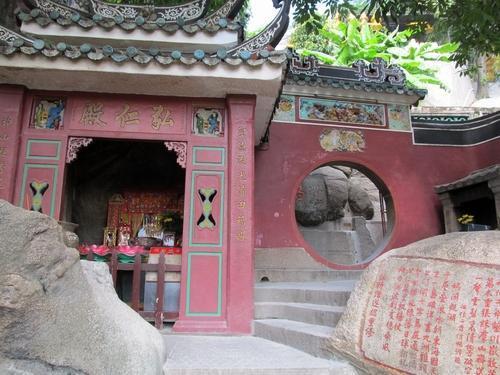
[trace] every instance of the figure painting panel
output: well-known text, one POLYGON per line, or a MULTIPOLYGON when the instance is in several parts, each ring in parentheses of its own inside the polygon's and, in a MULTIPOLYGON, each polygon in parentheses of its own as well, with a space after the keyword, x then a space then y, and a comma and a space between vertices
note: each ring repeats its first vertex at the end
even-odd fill
POLYGON ((193 121, 193 133, 197 135, 210 136, 220 137, 224 135, 224 128, 223 124, 224 120, 223 113, 222 109, 206 108, 195 109, 193 121))
POLYGON ((36 129, 44 129, 57 130, 62 127, 65 105, 64 99, 58 98, 40 98, 35 101, 35 103, 32 117, 31 126, 36 129))

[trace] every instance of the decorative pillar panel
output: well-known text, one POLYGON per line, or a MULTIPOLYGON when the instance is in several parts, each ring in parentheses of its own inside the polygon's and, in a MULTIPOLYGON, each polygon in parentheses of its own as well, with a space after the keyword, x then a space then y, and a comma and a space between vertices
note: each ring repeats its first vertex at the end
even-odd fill
MULTIPOLYGON (((217 146, 195 146, 188 148, 186 168, 186 204, 185 208, 186 218, 184 223, 182 273, 180 311, 179 318, 173 328, 175 332, 228 332, 226 309, 226 292, 228 251, 227 244, 227 183, 226 172, 227 171, 225 141, 221 136, 217 141, 217 146)), ((208 139, 201 136, 194 138, 196 142, 203 144, 208 139)))
POLYGON ((56 217, 56 210, 57 188, 59 168, 58 165, 25 163, 22 175, 22 181, 19 205, 24 208, 30 210, 46 214, 52 217, 56 217))
POLYGON ((254 269, 253 265, 254 243, 254 122, 255 96, 229 96, 227 100, 229 140, 229 200, 230 208, 228 274, 227 291, 228 304, 227 309, 229 328, 231 332, 251 333, 251 323, 253 319, 253 305, 254 269))
POLYGON ((224 172, 220 171, 193 171, 191 184, 190 205, 189 245, 189 247, 221 247, 223 244, 223 234, 224 222, 223 211, 225 195, 224 190, 224 172))
POLYGON ((14 204, 15 177, 17 168, 21 126, 22 115, 23 113, 24 88, 16 86, 0 86, 0 198, 8 201, 14 204))
POLYGON ((191 317, 199 316, 206 317, 212 316, 217 317, 222 317, 222 274, 223 257, 222 253, 190 252, 187 258, 188 263, 187 266, 188 273, 186 291, 187 295, 186 300, 186 316, 191 317))

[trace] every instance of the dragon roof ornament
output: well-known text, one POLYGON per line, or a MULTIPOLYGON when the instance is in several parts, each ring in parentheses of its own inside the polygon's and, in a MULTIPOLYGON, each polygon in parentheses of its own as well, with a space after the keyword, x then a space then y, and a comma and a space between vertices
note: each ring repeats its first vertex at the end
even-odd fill
POLYGON ((328 79, 339 79, 345 81, 350 81, 371 83, 375 83, 379 84, 388 83, 393 86, 400 87, 405 86, 406 78, 403 70, 398 65, 392 65, 388 66, 386 61, 380 58, 376 58, 370 63, 360 60, 356 62, 350 67, 343 67, 323 65, 318 64, 318 60, 312 56, 301 57, 294 53, 290 66, 290 73, 293 75, 303 75, 313 77, 328 79))
POLYGON ((291 4, 291 0, 273 0, 273 4, 275 8, 281 7, 280 11, 271 23, 262 31, 255 36, 245 41, 232 49, 228 50, 228 54, 233 55, 239 55, 243 53, 252 54, 258 53, 268 48, 269 46, 276 47, 286 31, 289 23, 289 13, 291 4))

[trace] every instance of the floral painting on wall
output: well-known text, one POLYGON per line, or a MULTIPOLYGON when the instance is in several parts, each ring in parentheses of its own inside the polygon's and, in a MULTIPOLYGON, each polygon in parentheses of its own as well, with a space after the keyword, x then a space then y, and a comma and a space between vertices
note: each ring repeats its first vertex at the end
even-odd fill
POLYGON ((280 121, 295 122, 295 96, 285 95, 281 95, 279 102, 275 111, 274 120, 280 121))
POLYGON ((200 108, 195 110, 194 114, 193 123, 193 133, 197 135, 214 136, 224 136, 224 131, 223 122, 224 120, 223 115, 223 111, 220 109, 206 108, 200 108))
POLYGON ((326 151, 330 152, 334 151, 347 152, 363 152, 366 146, 364 135, 361 131, 356 131, 340 130, 334 129, 336 130, 326 130, 321 134, 319 139, 321 147, 326 151))
POLYGON ((335 100, 308 98, 300 98, 300 108, 299 112, 300 120, 313 121, 336 122, 346 124, 352 124, 385 127, 386 123, 385 113, 385 109, 384 105, 353 102, 335 100))
POLYGON ((31 126, 36 129, 48 129, 55 130, 62 128, 65 105, 64 99, 58 98, 40 98, 35 101, 34 109, 32 119, 31 126))

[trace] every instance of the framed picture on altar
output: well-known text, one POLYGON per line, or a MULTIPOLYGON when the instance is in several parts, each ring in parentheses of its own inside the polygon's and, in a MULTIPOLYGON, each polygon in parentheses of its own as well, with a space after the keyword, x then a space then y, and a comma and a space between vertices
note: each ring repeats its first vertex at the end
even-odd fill
POLYGON ((131 240, 131 229, 130 225, 126 224, 121 224, 118 230, 118 234, 117 243, 118 246, 125 246, 129 245, 129 241, 131 240))
POLYGON ((173 232, 164 232, 163 235, 163 246, 168 247, 174 247, 175 245, 175 233, 173 232))
POLYGON ((116 239, 117 232, 117 228, 113 227, 105 227, 104 232, 104 238, 103 243, 105 246, 112 247, 116 246, 116 242, 117 238, 116 239))

